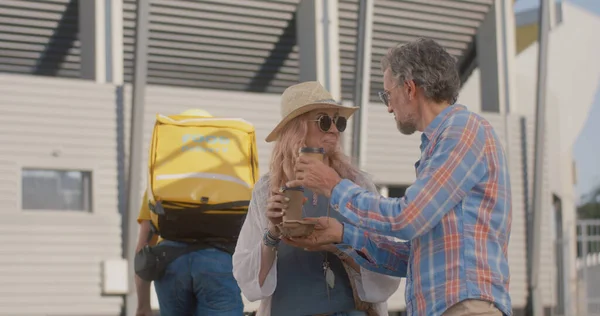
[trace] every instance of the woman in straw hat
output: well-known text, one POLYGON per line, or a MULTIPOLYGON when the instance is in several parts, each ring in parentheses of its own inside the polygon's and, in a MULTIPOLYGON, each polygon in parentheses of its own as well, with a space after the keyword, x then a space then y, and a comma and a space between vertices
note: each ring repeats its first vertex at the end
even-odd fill
MULTIPOLYGON (((261 177, 255 185, 247 217, 241 231, 233 258, 233 273, 244 295, 251 301, 261 300, 257 316, 335 315, 342 316, 375 315, 388 315, 386 300, 397 290, 400 279, 373 272, 383 268, 373 266, 348 245, 326 245, 316 249, 305 249, 296 241, 281 237, 279 227, 287 206, 285 196, 278 190, 288 181, 294 179, 294 165, 301 147, 319 147, 324 149, 326 162, 344 178, 350 179, 375 192, 375 186, 367 177, 351 164, 340 148, 340 133, 345 130, 347 120, 357 109, 342 106, 335 102, 328 91, 317 82, 305 82, 290 87, 283 92, 281 104, 282 120, 266 138, 267 142, 275 142, 273 150, 269 173, 261 177)), ((345 221, 335 212, 329 212, 329 200, 305 189, 304 217, 330 216, 345 221)), ((365 239, 365 247, 370 251, 376 251, 386 239, 365 239)))

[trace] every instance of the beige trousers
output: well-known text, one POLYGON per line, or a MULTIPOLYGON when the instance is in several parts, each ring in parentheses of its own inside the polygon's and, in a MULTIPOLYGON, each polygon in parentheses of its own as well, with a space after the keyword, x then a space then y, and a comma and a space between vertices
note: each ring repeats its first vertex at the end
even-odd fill
POLYGON ((503 316, 502 312, 496 308, 494 304, 490 302, 481 300, 469 299, 458 303, 449 308, 443 315, 444 316, 503 316))

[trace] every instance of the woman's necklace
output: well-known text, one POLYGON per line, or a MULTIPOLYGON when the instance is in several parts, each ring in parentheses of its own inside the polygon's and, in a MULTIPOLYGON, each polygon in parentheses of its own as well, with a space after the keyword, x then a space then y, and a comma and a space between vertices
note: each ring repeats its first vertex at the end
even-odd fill
MULTIPOLYGON (((325 251, 323 263, 323 271, 326 283, 326 287, 328 296, 329 298, 329 288, 333 289, 335 285, 335 275, 331 269, 330 264, 328 260, 328 253, 329 252, 325 251)), ((313 192, 313 201, 312 205, 316 208, 318 204, 318 195, 313 192)), ((327 201, 327 211, 326 215, 328 221, 330 214, 330 208, 329 201, 327 201)), ((303 209, 303 213, 305 213, 304 208, 303 209)))

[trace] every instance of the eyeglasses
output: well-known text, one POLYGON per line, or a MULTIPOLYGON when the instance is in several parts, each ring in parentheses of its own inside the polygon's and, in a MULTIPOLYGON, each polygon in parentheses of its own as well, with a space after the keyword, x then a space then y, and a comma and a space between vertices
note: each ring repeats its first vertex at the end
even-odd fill
POLYGON ((390 92, 398 87, 398 84, 391 89, 378 92, 378 93, 380 100, 385 104, 383 105, 389 106, 389 96, 390 92))
POLYGON ((379 91, 378 94, 380 99, 384 104, 384 105, 388 106, 389 98, 389 92, 387 91, 379 91))
MULTIPOLYGON (((383 103, 387 106, 389 106, 389 102, 390 92, 395 89, 399 87, 401 85, 395 85, 395 86, 390 89, 391 90, 386 90, 378 92, 379 97, 383 103)), ((415 85, 419 86, 422 82, 421 80, 413 79, 412 80, 415 85)))
POLYGON ((319 115, 316 120, 313 120, 318 123, 318 125, 319 129, 323 132, 327 132, 331 129, 332 123, 335 124, 336 128, 339 132, 344 132, 344 129, 345 131, 347 125, 347 121, 346 117, 334 115, 336 116, 332 117, 328 115, 319 115))

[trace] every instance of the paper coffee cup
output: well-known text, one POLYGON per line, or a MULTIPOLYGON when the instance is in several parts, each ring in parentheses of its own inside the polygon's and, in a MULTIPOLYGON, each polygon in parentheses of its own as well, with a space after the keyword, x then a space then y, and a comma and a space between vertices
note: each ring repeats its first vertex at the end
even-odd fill
POLYGON ((289 198, 288 204, 288 208, 287 208, 283 217, 283 221, 294 220, 301 220, 303 217, 302 210, 304 202, 304 189, 301 187, 295 187, 291 188, 283 188, 283 194, 289 198))
MULTIPOLYGON (((303 207, 305 198, 304 195, 304 188, 300 187, 294 187, 290 188, 286 187, 282 187, 281 190, 284 195, 289 198, 288 205, 280 227, 280 229, 283 235, 293 237, 306 236, 310 234, 314 228, 314 223, 308 222, 303 220, 303 207)), ((308 156, 323 161, 324 157, 324 148, 308 147, 304 147, 299 150, 299 156, 308 156)))
POLYGON ((324 160, 324 154, 325 152, 323 148, 315 147, 303 147, 299 149, 299 156, 306 156, 322 161, 324 160))

